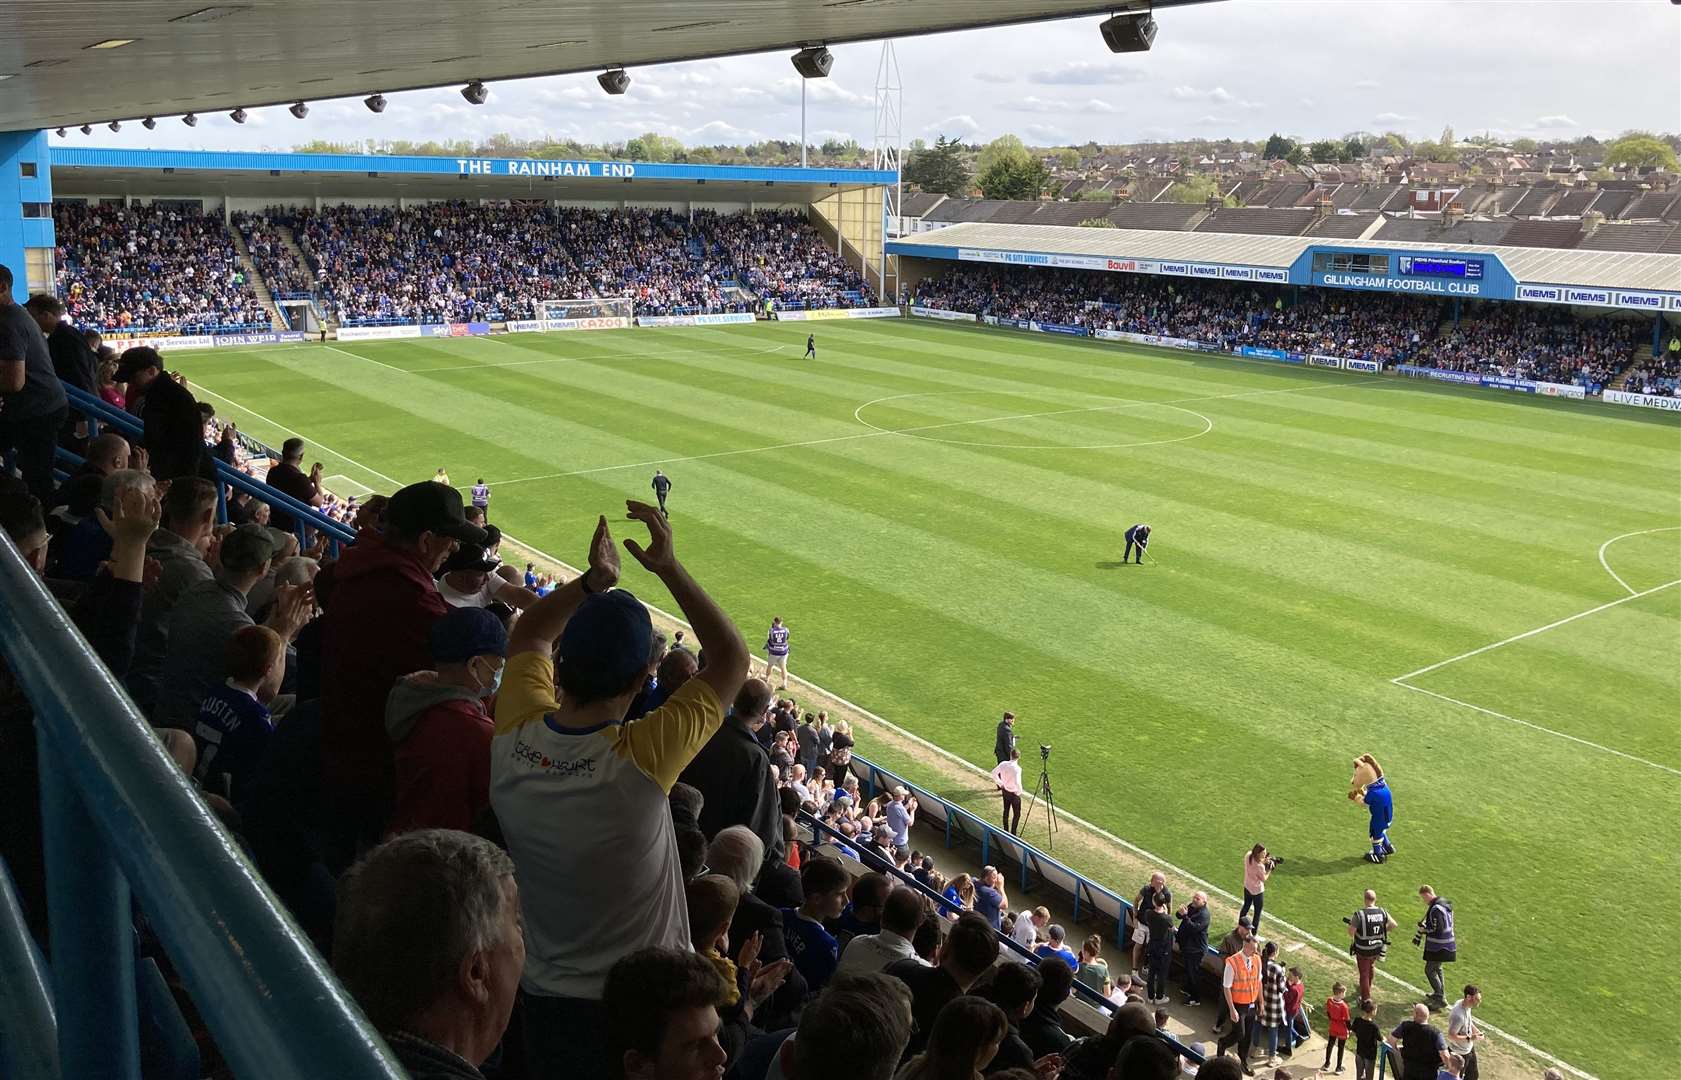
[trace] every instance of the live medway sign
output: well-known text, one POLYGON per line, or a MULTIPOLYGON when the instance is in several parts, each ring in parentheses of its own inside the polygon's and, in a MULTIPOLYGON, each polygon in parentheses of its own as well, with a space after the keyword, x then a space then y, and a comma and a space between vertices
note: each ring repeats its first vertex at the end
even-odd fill
POLYGON ((492 175, 538 177, 619 178, 635 178, 636 170, 634 163, 613 161, 580 161, 533 159, 499 159, 465 158, 455 159, 459 175, 492 175))

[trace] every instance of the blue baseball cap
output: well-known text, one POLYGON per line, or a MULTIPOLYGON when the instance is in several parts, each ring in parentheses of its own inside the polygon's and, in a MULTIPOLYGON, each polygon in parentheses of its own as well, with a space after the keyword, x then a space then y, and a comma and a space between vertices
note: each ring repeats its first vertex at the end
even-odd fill
POLYGON ((485 608, 471 607, 453 607, 433 623, 429 633, 430 654, 435 663, 464 663, 476 656, 488 655, 506 658, 508 641, 506 630, 500 619, 485 608))
POLYGON ((619 589, 588 595, 567 623, 560 637, 557 660, 568 685, 579 689, 593 699, 615 695, 626 688, 637 673, 645 670, 652 661, 653 629, 647 608, 630 592, 619 589))

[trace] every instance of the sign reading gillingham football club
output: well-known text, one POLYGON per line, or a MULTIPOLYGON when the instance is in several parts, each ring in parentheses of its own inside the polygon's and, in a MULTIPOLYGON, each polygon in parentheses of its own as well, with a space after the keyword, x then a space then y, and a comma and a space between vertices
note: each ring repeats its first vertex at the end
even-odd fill
POLYGON ((627 162, 524 159, 456 159, 459 175, 499 175, 536 177, 635 178, 635 165, 627 162))

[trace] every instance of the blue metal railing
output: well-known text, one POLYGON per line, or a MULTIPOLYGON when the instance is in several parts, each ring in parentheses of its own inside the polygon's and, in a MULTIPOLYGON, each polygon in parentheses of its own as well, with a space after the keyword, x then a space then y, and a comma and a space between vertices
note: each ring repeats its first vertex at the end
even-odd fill
MULTIPOLYGON (((131 893, 143 910, 227 1060, 238 1075, 304 1079, 322 1076, 400 1078, 405 1075, 243 854, 168 755, 114 678, 6 537, 0 539, 0 650, 33 706, 38 735, 53 999, 57 1004, 57 1069, 40 1057, 48 1037, 39 993, 23 995, 29 1009, 0 1009, 1 1043, 34 1051, 35 1069, 20 1076, 140 1078, 131 893)), ((14 921, 0 918, 7 962, 21 950, 14 921)))
MULTIPOLYGON (((328 535, 330 552, 336 555, 341 545, 355 542, 355 529, 322 514, 319 510, 259 481, 216 459, 215 464, 217 475, 226 484, 292 516, 301 548, 309 545, 308 530, 313 529, 328 535)), ((93 425, 108 426, 138 444, 143 437, 143 425, 139 419, 80 389, 67 385, 65 389, 71 408, 87 417, 93 425)), ((226 522, 225 491, 218 484, 219 520, 226 522)), ((61 448, 58 452, 58 459, 80 466, 81 459, 61 448)))
MULTIPOLYGON (((950 911, 950 901, 903 871, 879 858, 869 857, 859 852, 845 836, 802 810, 798 815, 799 824, 809 830, 817 842, 826 840, 852 854, 863 864, 898 881, 902 885, 918 892, 939 911, 950 911)), ((1089 986, 1077 981, 1072 985, 1072 996, 1106 1017, 1115 1009, 1114 1003, 1089 986)), ((1023 961, 1037 966, 1041 958, 1005 934, 995 931, 1001 949, 1012 951, 1023 961)), ((1160 1037, 1169 1043, 1175 1051, 1193 1063, 1200 1064, 1205 1057, 1165 1032, 1159 1032, 1160 1037)))

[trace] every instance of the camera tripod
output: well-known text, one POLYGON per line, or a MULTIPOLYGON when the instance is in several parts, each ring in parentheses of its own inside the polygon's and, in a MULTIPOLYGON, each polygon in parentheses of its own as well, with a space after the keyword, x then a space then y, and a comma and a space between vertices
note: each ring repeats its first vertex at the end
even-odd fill
POLYGON ((1047 850, 1054 850, 1054 836, 1058 827, 1055 799, 1048 771, 1049 749, 1041 748, 1042 768, 1031 797, 1023 823, 1023 830, 1030 822, 1034 808, 1042 799, 1046 808, 1047 826, 1047 850))

